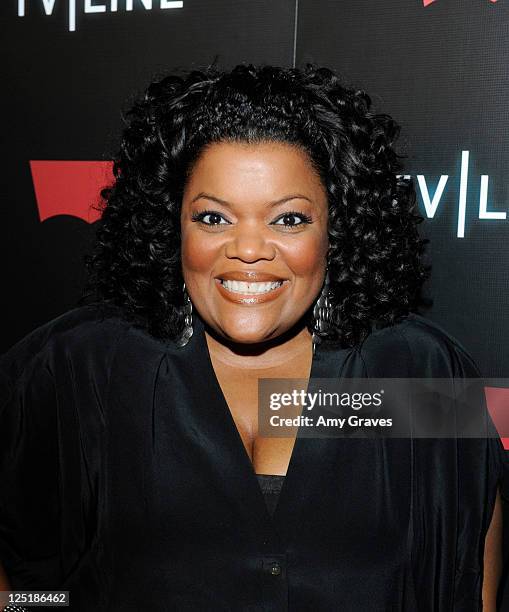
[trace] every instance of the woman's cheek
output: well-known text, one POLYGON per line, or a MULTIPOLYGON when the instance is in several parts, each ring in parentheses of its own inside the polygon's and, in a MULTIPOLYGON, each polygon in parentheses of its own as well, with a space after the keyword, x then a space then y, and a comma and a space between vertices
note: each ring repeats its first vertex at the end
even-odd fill
POLYGON ((210 237, 203 232, 191 232, 183 235, 181 249, 183 265, 189 270, 199 272, 210 270, 214 266, 215 260, 221 252, 221 243, 216 236, 210 235, 210 237))
POLYGON ((325 263, 328 244, 319 236, 314 235, 304 237, 300 240, 295 240, 280 246, 280 250, 288 266, 296 276, 307 276, 316 274, 316 272, 322 269, 325 263))

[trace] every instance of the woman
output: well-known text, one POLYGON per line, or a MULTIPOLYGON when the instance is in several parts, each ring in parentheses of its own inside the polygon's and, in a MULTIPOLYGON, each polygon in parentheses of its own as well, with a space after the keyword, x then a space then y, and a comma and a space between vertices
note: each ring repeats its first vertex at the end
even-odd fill
POLYGON ((169 76, 151 86, 130 112, 115 169, 115 184, 102 192, 105 202, 95 252, 88 262, 93 300, 33 331, 2 358, 3 387, 0 534, 1 558, 14 589, 69 589, 71 610, 218 611, 399 610, 460 611, 495 610, 501 528, 498 487, 502 477, 504 456, 499 438, 443 440, 276 437, 259 437, 257 392, 259 378, 422 377, 478 377, 478 371, 463 347, 444 331, 415 312, 426 271, 420 261, 425 242, 418 237, 413 185, 396 175, 400 167, 393 145, 399 128, 389 116, 373 114, 367 94, 344 87, 332 71, 308 65, 304 70, 242 65, 225 72, 210 69, 169 76))

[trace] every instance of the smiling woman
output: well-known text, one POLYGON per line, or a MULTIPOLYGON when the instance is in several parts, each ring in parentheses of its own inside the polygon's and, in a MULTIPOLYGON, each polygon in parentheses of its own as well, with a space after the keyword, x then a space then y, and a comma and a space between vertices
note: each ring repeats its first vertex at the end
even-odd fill
POLYGON ((417 312, 426 271, 420 259, 425 243, 419 236, 413 184, 397 175, 401 168, 393 145, 400 128, 388 115, 374 114, 368 94, 347 88, 333 71, 308 65, 303 70, 241 64, 230 71, 195 71, 154 82, 130 111, 114 168, 115 184, 105 190, 94 253, 87 260, 90 276, 85 303, 36 329, 0 359, 0 556, 12 588, 69 591, 73 611, 262 611, 494 611, 500 568, 500 498, 496 492, 507 468, 503 448, 486 411, 484 396, 476 397, 486 425, 476 438, 304 437, 299 425, 284 437, 259 435, 258 386, 260 379, 387 378, 478 378, 479 372, 461 343, 417 312))

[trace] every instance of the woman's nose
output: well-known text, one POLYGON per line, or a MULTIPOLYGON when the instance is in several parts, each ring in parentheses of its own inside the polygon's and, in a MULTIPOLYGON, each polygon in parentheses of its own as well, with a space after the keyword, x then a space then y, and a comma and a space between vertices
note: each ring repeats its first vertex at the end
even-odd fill
POLYGON ((262 259, 272 260, 276 254, 276 249, 266 232, 266 228, 254 223, 249 225, 238 225, 226 246, 225 254, 229 258, 237 258, 247 262, 253 262, 262 259))

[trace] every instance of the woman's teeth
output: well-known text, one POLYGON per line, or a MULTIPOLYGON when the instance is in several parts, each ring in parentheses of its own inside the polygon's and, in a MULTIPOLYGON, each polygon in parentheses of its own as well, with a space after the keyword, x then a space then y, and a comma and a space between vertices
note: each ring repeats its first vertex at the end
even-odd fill
POLYGON ((255 282, 249 283, 241 281, 229 280, 221 280, 223 287, 229 291, 236 293, 247 294, 261 294, 266 293, 275 289, 282 285, 283 281, 269 282, 255 282))

